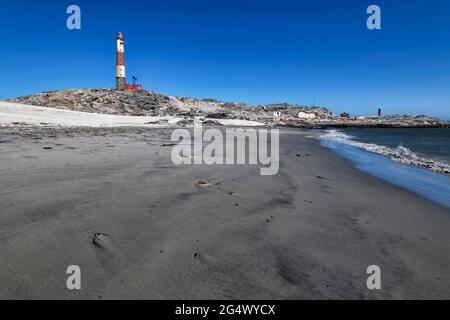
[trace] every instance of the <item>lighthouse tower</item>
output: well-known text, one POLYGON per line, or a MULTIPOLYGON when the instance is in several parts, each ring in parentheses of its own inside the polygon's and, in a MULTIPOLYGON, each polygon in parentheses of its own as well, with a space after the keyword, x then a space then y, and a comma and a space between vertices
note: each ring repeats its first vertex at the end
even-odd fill
POLYGON ((125 70, 124 51, 124 37, 122 33, 118 31, 117 37, 117 41, 116 62, 116 89, 121 90, 125 90, 126 84, 126 74, 125 70))

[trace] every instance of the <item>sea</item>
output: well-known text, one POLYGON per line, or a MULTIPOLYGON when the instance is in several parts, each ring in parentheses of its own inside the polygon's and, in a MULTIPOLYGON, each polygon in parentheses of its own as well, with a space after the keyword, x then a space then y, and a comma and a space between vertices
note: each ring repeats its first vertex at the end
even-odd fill
POLYGON ((322 145, 332 150, 341 156, 348 159, 359 169, 367 173, 407 189, 450 209, 450 128, 422 128, 418 129, 404 128, 349 128, 317 131, 322 145))

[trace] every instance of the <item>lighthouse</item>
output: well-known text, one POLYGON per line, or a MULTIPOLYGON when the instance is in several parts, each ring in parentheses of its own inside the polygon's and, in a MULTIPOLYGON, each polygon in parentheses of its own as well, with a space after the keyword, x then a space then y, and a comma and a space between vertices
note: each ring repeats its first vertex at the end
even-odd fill
POLYGON ((121 90, 125 90, 126 84, 126 73, 125 69, 124 50, 124 37, 122 33, 118 32, 116 39, 117 39, 116 61, 116 89, 121 90))
POLYGON ((142 91, 142 85, 134 83, 138 79, 133 75, 133 84, 127 84, 126 81, 125 60, 124 57, 124 37, 122 33, 118 31, 116 39, 117 43, 116 56, 116 90, 138 91, 142 91))

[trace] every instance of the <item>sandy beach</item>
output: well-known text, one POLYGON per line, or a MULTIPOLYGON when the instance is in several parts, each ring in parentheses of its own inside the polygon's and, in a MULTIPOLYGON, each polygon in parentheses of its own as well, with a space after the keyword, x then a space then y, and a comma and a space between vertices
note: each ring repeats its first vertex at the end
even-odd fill
POLYGON ((360 172, 349 163, 309 138, 310 131, 284 129, 280 136, 280 170, 276 176, 260 176, 258 166, 240 165, 204 166, 175 166, 170 159, 170 129, 158 128, 48 128, 0 127, 0 299, 327 299, 450 299, 450 211, 412 193, 360 172), (68 265, 79 265, 82 273, 82 290, 69 291, 66 286, 68 265), (382 272, 382 289, 371 291, 366 286, 368 265, 379 265, 382 272), (96 232, 106 234, 98 244, 91 241, 96 232))

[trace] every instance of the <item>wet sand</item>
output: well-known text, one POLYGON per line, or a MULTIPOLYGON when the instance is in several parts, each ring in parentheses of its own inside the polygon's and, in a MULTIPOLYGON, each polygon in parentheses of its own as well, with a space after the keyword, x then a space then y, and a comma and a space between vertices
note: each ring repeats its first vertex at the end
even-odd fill
POLYGON ((129 128, 97 129, 34 129, 2 128, 0 132, 0 299, 7 299, 359 299, 450 299, 450 211, 416 195, 356 170, 346 161, 307 137, 308 131, 284 130, 281 135, 279 173, 275 176, 260 176, 260 166, 222 165, 174 166, 170 160, 170 130, 129 128), (371 291, 366 288, 366 267, 377 264, 382 270, 382 290, 371 291), (66 287, 66 268, 70 265, 81 266, 82 290, 69 291, 66 287), (96 232, 107 234, 96 244, 91 240, 96 232), (201 180, 209 184, 197 184, 201 180))

